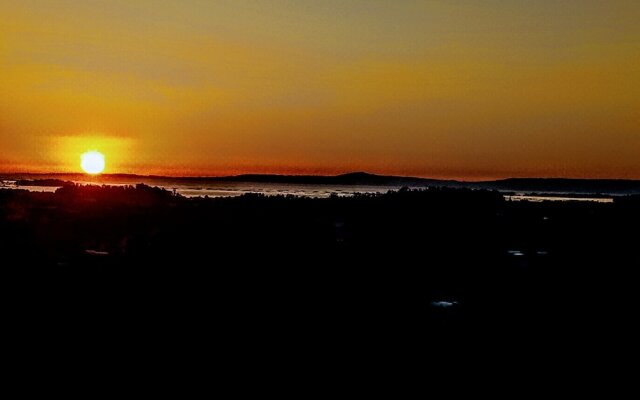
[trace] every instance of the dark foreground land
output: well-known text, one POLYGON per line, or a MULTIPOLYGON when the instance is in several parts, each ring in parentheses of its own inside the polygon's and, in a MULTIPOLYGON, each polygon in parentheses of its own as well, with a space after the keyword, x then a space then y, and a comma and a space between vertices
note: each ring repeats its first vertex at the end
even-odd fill
POLYGON ((238 198, 188 199, 146 186, 124 188, 67 186, 53 193, 0 190, 0 260, 5 306, 13 330, 38 342, 55 331, 86 338, 98 333, 126 339, 138 336, 140 342, 178 340, 187 346, 193 343, 238 343, 258 349, 292 346, 311 347, 320 352, 342 346, 353 348, 391 347, 416 349, 430 344, 434 336, 470 339, 480 334, 569 336, 599 330, 623 334, 635 323, 636 275, 639 266, 640 197, 620 197, 612 204, 565 202, 506 202, 498 192, 451 189, 403 190, 382 195, 360 195, 348 198, 316 199, 246 195, 238 198))

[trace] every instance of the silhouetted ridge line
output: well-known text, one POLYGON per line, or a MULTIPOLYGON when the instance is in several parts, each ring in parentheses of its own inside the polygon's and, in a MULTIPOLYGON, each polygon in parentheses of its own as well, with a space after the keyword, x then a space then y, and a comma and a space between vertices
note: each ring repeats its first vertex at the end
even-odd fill
POLYGON ((640 194, 640 180, 610 179, 533 178, 512 178, 492 181, 470 182, 412 177, 377 175, 364 172, 353 172, 334 176, 306 175, 248 174, 214 177, 171 177, 155 175, 106 174, 95 177, 88 177, 82 174, 11 174, 0 176, 0 179, 14 179, 24 186, 32 185, 55 186, 55 182, 82 181, 107 184, 112 183, 138 183, 142 182, 153 185, 167 185, 184 183, 191 184, 236 183, 293 184, 322 185, 402 186, 425 187, 429 186, 496 190, 506 192, 559 193, 594 194, 622 195, 631 194, 640 194))
POLYGON ((216 181, 239 182, 272 183, 313 184, 328 184, 359 185, 374 185, 411 184, 424 185, 440 183, 442 184, 454 181, 447 181, 412 177, 384 176, 360 172, 351 173, 334 176, 296 175, 275 175, 247 174, 234 176, 214 178, 201 178, 207 180, 216 181))

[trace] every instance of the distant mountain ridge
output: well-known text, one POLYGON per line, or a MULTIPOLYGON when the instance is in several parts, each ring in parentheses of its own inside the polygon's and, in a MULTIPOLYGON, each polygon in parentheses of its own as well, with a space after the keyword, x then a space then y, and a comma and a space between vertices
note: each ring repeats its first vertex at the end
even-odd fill
POLYGON ((302 175, 250 174, 215 177, 185 177, 147 176, 128 174, 107 174, 92 178, 82 174, 12 174, 0 175, 0 180, 17 180, 22 185, 34 184, 51 185, 56 182, 75 181, 84 181, 101 182, 106 184, 119 182, 130 183, 144 182, 152 185, 156 182, 201 184, 226 182, 231 183, 299 184, 320 185, 384 186, 428 187, 433 186, 459 188, 498 190, 504 192, 604 194, 613 195, 640 194, 640 180, 608 179, 537 178, 512 178, 491 181, 471 182, 410 177, 378 175, 364 172, 354 172, 334 176, 302 175))
POLYGON ((415 184, 422 185, 454 182, 450 181, 411 177, 389 176, 379 175, 362 172, 354 172, 333 176, 299 175, 271 175, 249 174, 216 178, 204 178, 219 181, 242 182, 279 183, 312 184, 368 185, 373 186, 395 185, 400 184, 415 184))

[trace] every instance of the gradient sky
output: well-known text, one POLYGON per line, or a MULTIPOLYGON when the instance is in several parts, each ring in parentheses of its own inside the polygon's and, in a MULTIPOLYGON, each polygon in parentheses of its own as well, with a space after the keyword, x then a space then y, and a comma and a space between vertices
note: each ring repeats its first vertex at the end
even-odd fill
POLYGON ((109 173, 220 175, 250 172, 271 173, 336 173, 357 170, 381 173, 467 179, 519 176, 608 177, 640 179, 640 2, 636 0, 445 0, 441 1, 381 0, 217 0, 147 0, 73 1, 0 0, 0 171, 79 172, 79 153, 93 148, 106 154, 109 173))

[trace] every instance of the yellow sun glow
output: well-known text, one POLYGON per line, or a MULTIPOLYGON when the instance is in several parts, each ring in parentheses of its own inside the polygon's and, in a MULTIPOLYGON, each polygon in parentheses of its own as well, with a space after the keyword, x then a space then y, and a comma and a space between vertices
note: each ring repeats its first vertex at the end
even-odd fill
POLYGON ((104 171, 105 165, 105 158, 103 154, 99 152, 95 151, 90 151, 82 154, 81 157, 81 166, 82 170, 88 174, 94 175, 99 174, 104 171))

